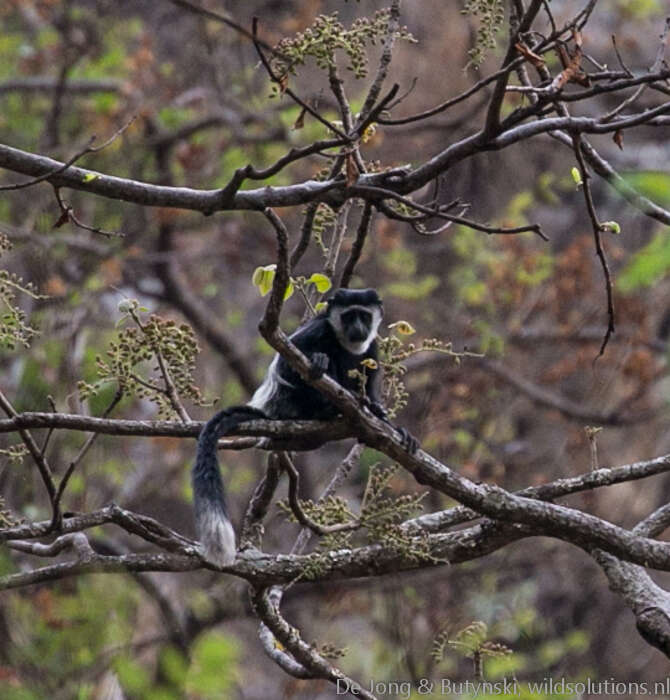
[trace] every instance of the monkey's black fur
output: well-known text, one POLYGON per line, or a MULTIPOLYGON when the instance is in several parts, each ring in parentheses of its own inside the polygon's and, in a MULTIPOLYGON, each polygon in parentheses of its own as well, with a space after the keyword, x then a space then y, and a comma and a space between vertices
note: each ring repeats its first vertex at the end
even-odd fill
MULTIPOLYGON (((226 512, 224 487, 220 476, 216 450, 218 438, 230 432, 242 423, 259 418, 331 420, 338 414, 337 409, 325 396, 305 382, 280 355, 275 355, 263 382, 247 405, 230 407, 215 414, 204 427, 199 437, 196 460, 192 474, 197 532, 206 558, 221 565, 231 564, 235 555, 234 533, 226 512)), ((349 370, 362 370, 361 362, 367 359, 375 360, 375 367, 366 367, 366 406, 378 417, 388 420, 379 399, 379 372, 376 366, 378 355, 376 335, 382 316, 382 303, 375 289, 357 290, 340 289, 329 300, 327 309, 299 328, 289 339, 311 360, 313 379, 326 374, 348 390, 355 392, 360 388, 357 378, 349 376, 349 370)), ((414 438, 401 428, 402 439, 413 452, 418 446, 414 438)))

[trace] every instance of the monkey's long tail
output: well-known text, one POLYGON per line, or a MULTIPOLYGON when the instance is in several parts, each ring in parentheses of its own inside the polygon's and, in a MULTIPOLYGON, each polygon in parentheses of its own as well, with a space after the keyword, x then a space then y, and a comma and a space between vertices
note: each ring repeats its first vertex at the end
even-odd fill
POLYGON ((266 417, 261 411, 245 406, 236 406, 219 411, 206 424, 199 435, 196 459, 192 472, 196 529, 204 557, 218 566, 226 566, 233 563, 236 552, 235 533, 227 512, 224 486, 220 474, 217 452, 218 438, 228 433, 244 422, 266 417))

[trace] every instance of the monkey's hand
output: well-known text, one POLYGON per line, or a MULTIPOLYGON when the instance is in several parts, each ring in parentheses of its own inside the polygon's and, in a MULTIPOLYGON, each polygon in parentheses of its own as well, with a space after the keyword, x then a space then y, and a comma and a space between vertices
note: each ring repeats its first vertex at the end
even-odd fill
POLYGON ((366 395, 363 401, 364 406, 374 415, 384 421, 389 422, 386 410, 380 402, 370 400, 366 395))
POLYGON ((387 415, 385 408, 378 401, 372 401, 367 397, 365 397, 364 404, 367 409, 376 416, 391 426, 400 433, 402 445, 409 453, 414 454, 419 448, 419 441, 410 433, 404 428, 393 425, 387 415))
POLYGON ((309 377, 313 380, 321 378, 326 372, 329 366, 329 357, 324 353, 315 353, 310 357, 311 365, 309 372, 309 377))

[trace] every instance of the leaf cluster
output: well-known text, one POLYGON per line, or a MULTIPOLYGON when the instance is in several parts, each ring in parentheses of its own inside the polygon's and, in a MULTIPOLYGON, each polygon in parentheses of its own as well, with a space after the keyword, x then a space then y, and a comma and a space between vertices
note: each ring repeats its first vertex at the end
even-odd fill
POLYGON ((503 26, 504 18, 504 5, 503 0, 465 0, 464 7, 462 13, 467 15, 476 16, 479 20, 474 46, 469 50, 470 64, 476 67, 480 66, 484 60, 488 51, 494 49, 496 45, 496 36, 503 26))
POLYGON ((493 657, 509 655, 513 651, 503 644, 489 640, 489 631, 486 623, 480 620, 471 623, 457 632, 455 636, 451 639, 448 629, 443 630, 434 638, 431 655, 437 662, 444 660, 446 648, 451 647, 467 658, 487 656, 493 657))
POLYGON ((11 463, 19 464, 23 461, 24 457, 28 455, 28 451, 24 444, 17 444, 16 445, 12 445, 5 449, 0 449, 0 455, 4 455, 11 463))
POLYGON ((397 469, 397 465, 377 465, 372 466, 361 506, 360 520, 362 527, 366 528, 370 539, 411 559, 420 560, 430 560, 427 538, 410 534, 401 527, 401 523, 421 511, 421 502, 426 494, 403 494, 398 496, 390 495, 388 491, 389 484, 397 469))
MULTIPOLYGON (((427 539, 410 534, 401 527, 403 521, 417 514, 421 509, 421 503, 425 494, 404 494, 397 496, 388 493, 389 482, 397 470, 397 465, 383 466, 378 464, 372 466, 358 517, 352 512, 344 499, 332 496, 317 503, 311 500, 299 501, 300 508, 310 520, 325 528, 348 524, 353 527, 324 534, 319 541, 319 551, 323 552, 349 547, 356 532, 365 531, 368 542, 382 544, 405 556, 415 559, 430 559, 427 543, 427 539)), ((282 501, 277 504, 293 522, 297 521, 287 501, 282 501)))
POLYGON ((193 329, 187 324, 153 315, 144 323, 139 316, 137 306, 128 308, 128 314, 135 324, 121 330, 116 341, 111 342, 105 359, 99 355, 95 358, 99 381, 93 385, 81 381, 79 385, 80 394, 83 399, 95 394, 102 383, 115 382, 124 394, 147 399, 156 404, 161 418, 174 417, 175 410, 170 400, 170 382, 179 397, 186 398, 198 405, 206 405, 200 389, 196 386, 193 376, 197 355, 200 349, 193 329))
MULTIPOLYGON (((307 517, 316 524, 326 528, 356 521, 356 516, 349 508, 345 500, 336 496, 330 496, 317 503, 311 500, 299 500, 299 506, 307 517)), ((349 547, 353 530, 348 530, 325 534, 319 541, 319 550, 324 551, 349 547)), ((286 514, 290 521, 298 522, 287 500, 277 502, 278 507, 286 514)))
MULTIPOLYGON (((345 52, 347 59, 346 67, 358 79, 366 77, 368 73, 367 47, 383 40, 388 34, 388 27, 391 16, 390 9, 377 10, 372 17, 363 17, 356 19, 348 30, 338 19, 337 11, 331 15, 321 15, 316 18, 312 26, 290 37, 282 39, 276 47, 276 54, 272 61, 275 72, 285 80, 289 74, 296 75, 296 67, 305 63, 308 58, 313 58, 320 69, 328 70, 336 66, 336 51, 345 52)), ((405 26, 394 33, 396 37, 412 42, 416 41, 405 26)), ((274 85, 275 95, 279 93, 282 87, 274 85)))
MULTIPOLYGON (((27 348, 37 331, 26 319, 26 313, 16 305, 17 292, 25 294, 34 299, 46 298, 37 293, 34 286, 30 283, 25 283, 20 276, 3 269, 0 273, 0 302, 4 310, 0 318, 0 347, 4 347, 9 350, 14 350, 17 344, 27 348)), ((0 232, 0 256, 11 249, 12 245, 8 238, 0 232)))
POLYGON ((413 343, 406 343, 400 336, 414 335, 415 329, 406 321, 399 321, 389 326, 392 333, 388 336, 379 338, 380 363, 384 371, 383 392, 389 416, 393 418, 406 406, 409 395, 404 384, 404 377, 407 371, 405 361, 414 355, 423 352, 437 352, 451 356, 458 365, 461 359, 468 356, 479 357, 476 353, 455 351, 451 342, 445 341, 435 338, 424 339, 419 344, 413 343))
POLYGON ((317 207, 312 226, 312 233, 314 240, 325 258, 328 254, 329 250, 327 245, 324 241, 324 236, 328 230, 332 229, 336 222, 337 216, 335 212, 331 207, 324 203, 320 203, 317 207))
POLYGON ((348 652, 348 647, 338 647, 330 643, 325 643, 320 645, 314 644, 313 647, 320 656, 331 659, 336 659, 344 657, 348 652))
POLYGON ((0 527, 5 528, 9 528, 14 526, 18 524, 18 521, 10 510, 6 509, 6 504, 1 495, 0 498, 0 527))

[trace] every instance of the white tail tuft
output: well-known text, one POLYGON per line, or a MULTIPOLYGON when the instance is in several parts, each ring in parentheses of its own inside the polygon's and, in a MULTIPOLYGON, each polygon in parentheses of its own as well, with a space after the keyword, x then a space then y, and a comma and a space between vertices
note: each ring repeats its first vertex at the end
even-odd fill
POLYGON ((219 509, 205 507, 198 515, 197 529, 200 537, 201 554, 206 560, 215 565, 221 567, 233 565, 236 555, 236 546, 234 530, 231 523, 219 509))

